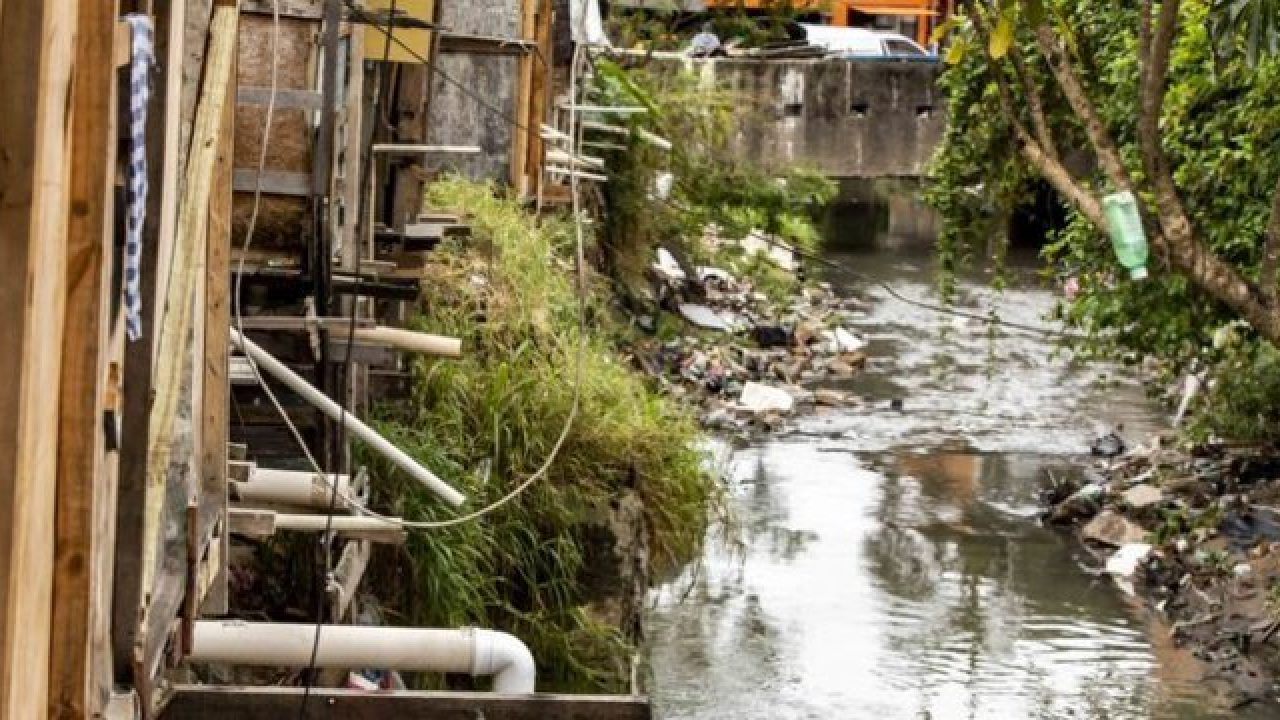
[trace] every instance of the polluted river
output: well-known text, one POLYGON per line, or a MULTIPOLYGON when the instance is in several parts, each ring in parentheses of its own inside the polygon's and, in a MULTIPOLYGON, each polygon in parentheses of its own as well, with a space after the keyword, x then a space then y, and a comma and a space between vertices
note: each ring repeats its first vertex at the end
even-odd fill
MULTIPOLYGON (((1100 563, 1071 536, 1038 524, 1038 493, 1047 482, 1083 473, 1092 440, 1116 426, 1129 441, 1142 440, 1168 422, 1134 376, 1112 366, 1073 364, 1043 335, 1009 330, 903 303, 884 288, 914 299, 936 298, 930 225, 909 208, 880 232, 860 232, 860 222, 833 220, 827 256, 846 269, 826 273, 838 292, 864 300, 858 330, 869 342, 867 370, 842 387, 864 398, 858 406, 798 418, 789 430, 746 445, 718 449, 728 482, 732 521, 714 532, 702 559, 652 595, 648 626, 656 716, 668 720, 835 718, 1165 718, 1270 717, 1269 709, 1233 710, 1207 689, 1191 651, 1175 646, 1166 627, 1098 570, 1100 563)), ((1055 297, 1037 282, 1034 249, 1014 258, 1016 282, 997 293, 978 278, 960 283, 960 306, 1042 327, 1055 297)))

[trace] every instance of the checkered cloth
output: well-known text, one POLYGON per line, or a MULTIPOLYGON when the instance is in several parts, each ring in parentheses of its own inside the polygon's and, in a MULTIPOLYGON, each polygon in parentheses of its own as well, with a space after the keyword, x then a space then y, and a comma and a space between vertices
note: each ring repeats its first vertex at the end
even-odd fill
POLYGON ((139 339, 142 334, 142 307, 140 287, 142 234, 146 211, 148 188, 146 154, 146 136, 147 112, 151 92, 150 75, 155 62, 153 25, 150 17, 142 14, 130 14, 125 17, 132 31, 132 54, 130 70, 129 114, 130 144, 127 172, 126 200, 127 204, 124 278, 125 288, 126 332, 131 341, 139 339))

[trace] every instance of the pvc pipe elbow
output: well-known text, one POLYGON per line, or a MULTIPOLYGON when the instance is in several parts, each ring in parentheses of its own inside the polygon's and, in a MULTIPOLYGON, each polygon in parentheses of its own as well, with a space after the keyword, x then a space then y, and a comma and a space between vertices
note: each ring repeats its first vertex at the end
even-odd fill
POLYGON ((474 652, 471 675, 494 675, 493 691, 497 693, 514 694, 530 694, 535 692, 536 668, 532 654, 523 641, 508 633, 484 629, 474 629, 474 652))

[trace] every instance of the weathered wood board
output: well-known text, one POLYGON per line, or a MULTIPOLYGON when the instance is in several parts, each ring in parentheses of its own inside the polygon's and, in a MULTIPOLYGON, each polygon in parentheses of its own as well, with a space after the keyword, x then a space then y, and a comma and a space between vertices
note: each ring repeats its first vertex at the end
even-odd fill
MULTIPOLYGON (((314 689, 309 700, 307 716, 313 720, 471 720, 481 717, 490 720, 650 720, 652 713, 647 698, 626 696, 582 696, 541 694, 529 696, 505 696, 482 693, 407 692, 370 693, 328 689, 314 689)), ((177 688, 161 720, 276 720, 297 715, 302 701, 302 688, 201 687, 184 686, 177 688)))

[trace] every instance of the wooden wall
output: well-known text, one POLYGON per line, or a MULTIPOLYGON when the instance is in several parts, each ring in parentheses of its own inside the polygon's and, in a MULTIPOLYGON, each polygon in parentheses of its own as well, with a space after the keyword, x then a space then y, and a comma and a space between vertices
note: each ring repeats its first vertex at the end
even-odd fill
MULTIPOLYGON (((519 100, 521 65, 520 55, 466 50, 452 51, 443 46, 437 61, 441 72, 463 84, 465 91, 436 74, 433 79, 430 114, 430 143, 448 145, 477 145, 483 150, 480 155, 435 157, 430 159, 430 170, 434 172, 455 171, 472 178, 510 182, 515 130, 508 118, 515 118, 519 112, 519 100), (496 113, 480 105, 468 93, 479 95, 496 113)), ((446 0, 441 7, 441 25, 454 34, 514 39, 522 39, 522 0, 446 0)))

